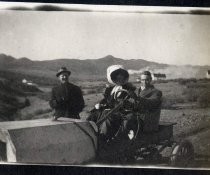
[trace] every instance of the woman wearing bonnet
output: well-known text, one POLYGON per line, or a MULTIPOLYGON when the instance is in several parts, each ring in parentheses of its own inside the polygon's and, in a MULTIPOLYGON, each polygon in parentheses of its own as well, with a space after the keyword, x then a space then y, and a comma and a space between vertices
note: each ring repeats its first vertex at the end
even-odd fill
MULTIPOLYGON (((104 93, 104 97, 100 102, 95 105, 94 109, 91 110, 90 115, 87 119, 96 122, 98 121, 112 109, 116 107, 119 103, 119 99, 121 99, 128 98, 128 94, 136 94, 133 92, 137 89, 132 84, 128 82, 129 78, 129 74, 127 70, 121 65, 112 65, 107 68, 107 79, 109 83, 109 84, 106 88, 104 93)), ((124 103, 124 105, 118 110, 114 112, 100 124, 99 129, 100 137, 106 142, 110 141, 114 137, 123 138, 127 139, 129 131, 134 127, 135 127, 136 122, 135 117, 132 112, 132 103, 124 103)))

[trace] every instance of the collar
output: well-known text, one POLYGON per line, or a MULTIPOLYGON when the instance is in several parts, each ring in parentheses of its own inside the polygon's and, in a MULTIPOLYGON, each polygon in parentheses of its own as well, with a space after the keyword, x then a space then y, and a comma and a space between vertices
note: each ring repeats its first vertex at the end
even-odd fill
POLYGON ((141 91, 146 90, 153 88, 154 88, 154 85, 151 85, 147 87, 147 88, 142 86, 140 87, 141 91))

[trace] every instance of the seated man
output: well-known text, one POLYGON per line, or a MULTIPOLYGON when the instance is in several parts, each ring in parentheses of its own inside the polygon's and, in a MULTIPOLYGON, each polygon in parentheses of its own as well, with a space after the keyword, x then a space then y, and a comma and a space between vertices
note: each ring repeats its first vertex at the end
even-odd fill
POLYGON ((142 121, 142 128, 143 132, 149 132, 158 131, 159 122, 161 110, 162 94, 162 92, 156 89, 151 83, 152 79, 151 74, 149 71, 144 71, 141 75, 140 81, 141 83, 140 89, 139 87, 138 91, 138 95, 136 96, 135 94, 131 95, 136 101, 135 105, 135 109, 134 109, 138 118, 138 119, 142 121))
MULTIPOLYGON (((126 90, 131 93, 132 90, 133 94, 136 88, 132 85, 133 84, 128 83, 129 75, 127 71, 120 65, 113 65, 107 68, 107 77, 108 81, 111 85, 106 88, 105 90, 104 97, 100 102, 99 104, 96 104, 94 109, 92 110, 90 115, 87 120, 91 120, 97 123, 97 121, 102 120, 100 119, 108 113, 109 113, 111 109, 115 108, 119 103, 117 99, 124 99, 128 94, 122 91, 118 92, 120 90, 126 90)), ((121 135, 128 134, 130 127, 132 127, 132 123, 134 123, 134 119, 132 114, 131 111, 126 109, 126 106, 123 106, 114 112, 99 125, 99 130, 101 138, 104 138, 105 142, 113 138, 121 135)))

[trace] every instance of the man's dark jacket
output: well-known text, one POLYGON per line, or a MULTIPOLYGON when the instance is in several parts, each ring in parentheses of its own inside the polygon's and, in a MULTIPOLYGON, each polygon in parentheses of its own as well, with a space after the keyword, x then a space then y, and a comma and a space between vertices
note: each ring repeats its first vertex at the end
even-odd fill
POLYGON ((138 91, 138 96, 135 109, 136 107, 137 114, 143 121, 144 124, 143 129, 144 132, 150 132, 157 131, 158 129, 160 117, 161 110, 162 96, 162 92, 154 87, 152 84, 151 86, 146 89, 142 90, 141 91, 141 87, 138 91))
POLYGON ((52 89, 51 98, 50 102, 49 103, 52 108, 55 109, 55 114, 53 114, 57 117, 64 117, 75 118, 79 118, 79 114, 82 110, 84 107, 84 100, 82 94, 81 89, 77 86, 68 82, 67 83, 61 84, 57 86, 52 89))

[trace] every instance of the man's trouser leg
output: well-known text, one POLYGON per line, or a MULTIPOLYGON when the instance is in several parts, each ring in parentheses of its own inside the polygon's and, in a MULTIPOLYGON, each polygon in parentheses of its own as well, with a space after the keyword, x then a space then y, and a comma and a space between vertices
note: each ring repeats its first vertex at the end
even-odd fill
POLYGON ((140 118, 139 120, 139 117, 132 113, 128 113, 130 114, 125 114, 123 117, 122 126, 123 126, 121 130, 121 134, 122 132, 124 136, 128 138, 128 133, 132 130, 134 134, 135 137, 138 133, 139 135, 139 132, 142 132, 143 126, 143 122, 140 118))
POLYGON ((121 120, 120 122, 120 117, 117 115, 112 115, 112 116, 106 119, 101 125, 99 129, 100 130, 100 134, 106 138, 107 140, 112 138, 116 133, 118 130, 120 126, 121 120))

